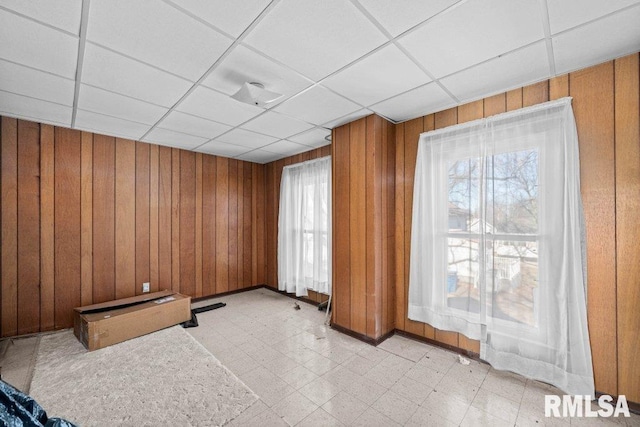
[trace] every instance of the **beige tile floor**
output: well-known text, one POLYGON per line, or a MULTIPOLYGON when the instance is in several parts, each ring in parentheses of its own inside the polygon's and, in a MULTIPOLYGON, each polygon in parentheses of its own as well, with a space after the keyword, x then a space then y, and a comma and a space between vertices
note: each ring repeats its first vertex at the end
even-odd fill
MULTIPOLYGON (((258 395, 261 399, 228 425, 235 426, 412 426, 559 426, 582 425, 640 426, 640 416, 634 415, 629 419, 557 419, 544 417, 544 394, 561 394, 557 389, 513 374, 494 370, 487 365, 473 361, 467 366, 460 364, 457 355, 439 348, 398 336, 388 339, 376 348, 324 326, 324 314, 311 305, 300 304, 301 310, 293 309, 293 300, 265 289, 260 289, 211 300, 228 303, 226 307, 197 315, 201 326, 187 330, 258 395)), ((3 378, 10 378, 23 385, 28 383, 28 366, 38 338, 27 338, 9 346, 2 370, 3 378)))

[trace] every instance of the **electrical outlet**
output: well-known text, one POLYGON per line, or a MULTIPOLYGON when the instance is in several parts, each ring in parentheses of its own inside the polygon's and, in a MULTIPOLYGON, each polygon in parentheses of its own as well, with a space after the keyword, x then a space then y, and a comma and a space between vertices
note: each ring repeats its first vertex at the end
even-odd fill
POLYGON ((142 285, 142 292, 145 293, 150 292, 150 283, 148 282, 144 282, 142 285))

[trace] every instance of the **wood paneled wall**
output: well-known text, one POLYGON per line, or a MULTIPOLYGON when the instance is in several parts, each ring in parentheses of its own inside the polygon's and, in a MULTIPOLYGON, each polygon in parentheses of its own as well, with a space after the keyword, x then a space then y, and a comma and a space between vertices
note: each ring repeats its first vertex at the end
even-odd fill
POLYGON ((374 114, 334 129, 333 134, 333 292, 333 323, 375 341, 395 328, 394 253, 395 215, 394 202, 394 190, 395 144, 394 125, 374 114))
POLYGON ((422 132, 516 109, 567 96, 572 96, 580 147, 581 185, 587 232, 588 294, 588 318, 597 391, 614 395, 625 394, 628 400, 640 403, 640 354, 637 349, 640 338, 640 231, 637 225, 640 221, 640 130, 639 55, 635 54, 590 68, 396 125, 396 296, 396 328, 414 334, 478 353, 479 343, 460 334, 436 330, 429 325, 412 321, 406 317, 413 185, 418 136, 422 132))
POLYGON ((143 282, 150 282, 151 290, 170 289, 195 297, 209 296, 265 283, 265 169, 262 165, 3 117, 1 123, 0 217, 2 242, 0 248, 1 288, 1 336, 6 337, 72 326, 72 311, 74 307, 140 294, 143 282))
MULTIPOLYGON (((266 231, 267 251, 266 255, 267 263, 266 282, 267 286, 277 289, 278 285, 277 271, 278 267, 277 254, 278 216, 279 211, 280 187, 282 171, 285 166, 331 155, 331 146, 329 145, 272 162, 266 165, 266 202, 265 206, 266 216, 266 231)), ((308 291, 308 300, 319 303, 327 300, 328 296, 312 291, 308 291)))

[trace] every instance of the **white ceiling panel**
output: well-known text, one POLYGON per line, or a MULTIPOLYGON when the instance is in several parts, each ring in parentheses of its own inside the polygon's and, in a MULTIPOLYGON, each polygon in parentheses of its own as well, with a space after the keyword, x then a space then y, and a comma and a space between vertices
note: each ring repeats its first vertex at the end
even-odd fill
POLYGON ((130 59, 87 42, 83 63, 82 82, 149 102, 168 107, 173 106, 192 85, 188 81, 130 59))
POLYGON ((207 139, 195 136, 160 128, 154 128, 148 135, 144 137, 143 141, 179 148, 190 150, 195 148, 207 142, 207 139))
POLYGON ((6 11, 1 9, 0 10, 0 58, 5 59, 69 78, 75 78, 77 55, 78 39, 74 37, 6 11))
POLYGON ((219 156, 228 157, 234 157, 252 150, 251 148, 229 144, 219 141, 211 141, 197 148, 196 151, 219 156))
POLYGON ((351 113, 347 115, 323 124, 322 126, 326 128, 331 129, 353 121, 358 119, 369 115, 373 113, 371 110, 366 109, 362 109, 355 112, 351 113))
POLYGON ((351 3, 343 0, 282 0, 256 27, 245 39, 246 43, 258 49, 316 81, 344 66, 387 41, 381 32, 351 3))
POLYGON ((263 84, 267 90, 282 94, 283 97, 269 104, 269 107, 273 107, 283 100, 309 87, 313 82, 293 71, 272 61, 242 45, 238 45, 212 72, 201 84, 216 89, 229 95, 235 94, 244 82, 257 82, 263 84))
POLYGON ((375 53, 324 80, 322 84, 358 103, 367 106, 432 81, 421 69, 394 45, 388 45, 375 53))
POLYGON ((91 4, 87 34, 87 39, 98 43, 194 81, 200 78, 231 44, 231 39, 190 17, 164 2, 159 0, 93 0, 91 4))
POLYGON ((252 148, 256 148, 273 143, 278 139, 276 138, 237 128, 217 138, 216 140, 230 144, 252 148))
POLYGON ((79 129, 95 132, 102 134, 126 138, 134 140, 139 140, 149 128, 149 126, 142 124, 91 112, 82 110, 78 110, 76 116, 75 127, 79 129))
POLYGON ((314 126, 294 118, 270 111, 269 111, 243 125, 242 128, 279 138, 286 138, 312 128, 314 126))
POLYGON ((43 22, 68 32, 78 35, 80 27, 82 0, 31 0, 27 1, 21 0, 0 0, 0 6, 10 9, 39 21, 43 22))
POLYGON ((289 156, 308 151, 312 149, 311 147, 286 140, 280 140, 269 145, 262 147, 261 150, 267 151, 285 156, 289 156))
POLYGON ((336 94, 321 86, 315 86, 293 98, 284 102, 274 109, 290 116, 296 117, 304 121, 315 124, 322 124, 361 109, 360 106, 336 94))
POLYGON ((564 73, 597 64, 617 57, 640 51, 640 5, 629 9, 625 10, 589 24, 561 34, 552 39, 557 73, 564 73))
POLYGON ((373 111, 397 122, 403 121, 448 108, 457 104, 444 90, 435 83, 430 83, 426 85, 380 103, 370 107, 373 111))
POLYGON ((0 90, 11 92, 61 104, 72 106, 74 97, 74 81, 5 61, 0 60, 0 90))
POLYGON ((358 0, 376 20, 394 37, 422 22, 430 18, 454 4, 461 0, 432 0, 428 1, 420 0, 398 0, 394 1, 382 0, 358 0))
POLYGON ((401 44, 428 70, 437 78, 445 76, 543 38, 544 34, 539 3, 531 0, 469 0, 469 1, 438 16, 420 28, 399 40, 401 44))
POLYGON ((71 122, 72 112, 72 108, 67 106, 57 104, 42 100, 0 91, 0 115, 22 118, 29 120, 61 125, 69 127, 71 122))
POLYGON ((233 99, 228 96, 201 86, 199 86, 183 101, 177 106, 177 110, 233 126, 236 126, 256 116, 265 110, 252 105, 242 103, 233 99))
POLYGON ((270 0, 245 0, 232 2, 232 7, 228 0, 171 0, 171 2, 181 7, 225 32, 237 38, 255 19, 270 2, 270 0))
POLYGON ((169 109, 145 102, 83 84, 80 89, 78 103, 78 108, 88 111, 120 118, 127 120, 150 125, 155 124, 169 109))
POLYGON ((549 78, 550 72, 545 42, 542 41, 528 47, 497 58, 445 78, 440 82, 463 102, 477 99, 514 88, 521 87, 534 82, 549 78))
POLYGON ((231 126, 208 120, 195 116, 177 111, 173 111, 157 125, 162 128, 184 133, 210 139, 220 135, 225 132, 231 129, 231 126))
POLYGON ((331 131, 321 128, 315 128, 315 129, 293 137, 289 138, 290 140, 295 142, 301 144, 314 148, 323 147, 321 146, 329 145, 331 142, 324 139, 331 134, 331 131))
POLYGON ((640 3, 640 0, 613 0, 609 1, 597 0, 547 0, 551 34, 554 34, 598 18, 605 15, 631 5, 640 3))
POLYGON ((242 155, 236 157, 237 159, 251 162, 265 164, 279 159, 283 157, 282 155, 273 153, 267 151, 259 150, 254 150, 242 155))

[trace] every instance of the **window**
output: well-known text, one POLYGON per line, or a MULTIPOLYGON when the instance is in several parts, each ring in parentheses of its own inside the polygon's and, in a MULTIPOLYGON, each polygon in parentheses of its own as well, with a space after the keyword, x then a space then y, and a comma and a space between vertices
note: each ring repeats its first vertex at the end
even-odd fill
POLYGON ((408 314, 410 319, 425 322, 439 329, 459 332, 481 342, 481 357, 498 369, 507 369, 557 386, 570 394, 593 395, 593 376, 586 318, 586 286, 583 231, 584 227, 580 198, 578 144, 571 104, 568 98, 421 135, 416 166, 413 206, 409 301, 408 314))
POLYGON ((307 296, 307 289, 330 295, 331 289, 331 163, 331 157, 326 157, 285 167, 282 174, 278 226, 278 286, 280 290, 295 292, 297 296, 307 296))

